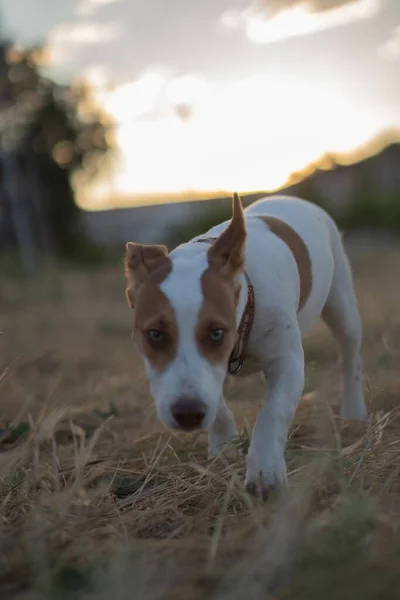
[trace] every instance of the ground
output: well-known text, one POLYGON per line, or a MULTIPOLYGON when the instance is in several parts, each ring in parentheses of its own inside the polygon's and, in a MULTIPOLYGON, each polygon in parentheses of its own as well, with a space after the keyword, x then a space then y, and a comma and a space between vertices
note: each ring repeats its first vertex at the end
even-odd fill
MULTIPOLYGON (((27 282, 11 272, 0 288, 0 392, 1 396, 0 467, 0 597, 14 599, 155 599, 250 598, 307 600, 400 598, 400 579, 397 568, 400 553, 400 348, 399 273, 400 247, 392 243, 390 247, 355 247, 350 251, 364 328, 365 391, 370 413, 369 424, 342 423, 337 416, 339 385, 335 346, 322 324, 305 341, 307 366, 305 394, 292 427, 287 452, 290 486, 288 494, 261 505, 243 491, 244 458, 234 462, 208 461, 205 434, 187 435, 167 432, 157 421, 140 360, 130 339, 131 315, 125 300, 122 263, 86 271, 50 267, 27 282)), ((241 441, 244 448, 264 391, 261 378, 227 381, 227 396, 242 432, 241 441)))

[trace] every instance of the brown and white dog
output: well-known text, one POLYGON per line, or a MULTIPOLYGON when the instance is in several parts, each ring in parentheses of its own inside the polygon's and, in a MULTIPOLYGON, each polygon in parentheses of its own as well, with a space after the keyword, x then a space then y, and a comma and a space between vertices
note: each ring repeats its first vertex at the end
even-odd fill
POLYGON ((287 485, 287 473, 284 455, 288 431, 303 391, 304 381, 304 361, 302 337, 321 315, 338 342, 341 356, 343 387, 341 413, 344 418, 364 420, 367 415, 362 388, 362 370, 360 352, 362 330, 353 286, 351 270, 336 225, 326 212, 309 202, 296 198, 276 196, 256 202, 244 211, 238 195, 234 194, 232 219, 214 227, 206 233, 178 247, 170 255, 164 246, 127 243, 125 262, 128 301, 134 312, 134 340, 144 360, 159 418, 168 427, 187 431, 200 428, 209 430, 209 455, 214 456, 237 435, 234 419, 223 398, 223 385, 227 372, 245 376, 261 370, 266 378, 268 399, 258 413, 247 457, 246 490, 265 496, 271 488, 281 488, 287 485))

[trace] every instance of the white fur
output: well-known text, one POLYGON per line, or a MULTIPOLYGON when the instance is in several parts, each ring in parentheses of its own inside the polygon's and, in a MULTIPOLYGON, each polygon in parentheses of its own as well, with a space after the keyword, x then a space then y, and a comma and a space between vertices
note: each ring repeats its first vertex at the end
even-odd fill
POLYGON ((178 346, 176 355, 170 365, 160 373, 152 372, 150 365, 146 365, 149 376, 152 392, 160 419, 170 428, 176 427, 171 410, 173 404, 180 398, 186 396, 200 399, 207 407, 207 413, 204 420, 203 427, 208 429, 214 421, 217 414, 222 386, 226 375, 225 370, 219 366, 212 365, 200 355, 196 342, 195 332, 199 314, 203 301, 203 296, 201 286, 201 275, 208 267, 205 251, 208 246, 204 246, 202 253, 198 253, 189 258, 184 256, 172 261, 172 271, 161 285, 161 290, 168 299, 174 311, 178 329, 178 346))
MULTIPOLYGON (((261 370, 266 378, 268 398, 257 417, 247 458, 246 484, 249 490, 264 494, 272 487, 285 487, 287 480, 284 454, 288 431, 303 391, 304 381, 304 363, 302 337, 322 314, 338 342, 342 360, 343 392, 341 409, 343 417, 361 419, 366 418, 366 409, 362 392, 360 347, 361 339, 361 325, 349 266, 339 233, 333 221, 323 210, 304 200, 278 196, 256 202, 245 211, 247 231, 246 254, 246 270, 254 287, 256 308, 254 322, 241 375, 261 370), (307 246, 312 266, 312 291, 302 311, 297 314, 300 286, 297 266, 289 247, 268 229, 256 215, 272 215, 288 223, 300 236, 307 246)), ((210 455, 215 454, 236 432, 232 414, 223 401, 222 390, 225 374, 220 368, 211 365, 200 354, 195 343, 195 326, 202 301, 200 278, 207 265, 206 255, 208 244, 188 242, 171 253, 173 268, 161 287, 174 309, 178 325, 179 343, 177 357, 162 375, 149 374, 160 417, 172 427, 171 405, 180 394, 194 394, 201 398, 208 407, 205 425, 210 432, 210 455)), ((236 317, 239 324, 246 302, 247 288, 244 279, 236 317)), ((200 237, 217 236, 228 226, 228 221, 213 228, 200 237)))

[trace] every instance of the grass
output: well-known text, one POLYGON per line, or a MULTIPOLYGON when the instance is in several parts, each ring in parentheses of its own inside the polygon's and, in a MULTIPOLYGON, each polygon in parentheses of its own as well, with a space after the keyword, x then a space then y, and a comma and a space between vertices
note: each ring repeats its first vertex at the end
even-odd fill
MULTIPOLYGON (((166 599, 179 598, 313 600, 398 598, 400 545, 400 315, 398 308, 400 281, 397 277, 400 247, 376 250, 363 248, 351 253, 364 328, 365 389, 371 416, 367 426, 341 422, 336 415, 339 391, 334 345, 322 325, 305 340, 307 365, 305 394, 292 427, 287 452, 290 492, 261 506, 243 491, 244 461, 207 460, 206 435, 181 435, 167 431, 158 423, 139 359, 130 338, 130 313, 125 303, 122 264, 92 271, 50 270, 27 282, 14 275, 0 289, 1 318, 0 329, 0 597, 13 600, 166 599)), ((226 396, 236 415, 244 447, 264 392, 260 376, 244 380, 227 381, 226 396)))

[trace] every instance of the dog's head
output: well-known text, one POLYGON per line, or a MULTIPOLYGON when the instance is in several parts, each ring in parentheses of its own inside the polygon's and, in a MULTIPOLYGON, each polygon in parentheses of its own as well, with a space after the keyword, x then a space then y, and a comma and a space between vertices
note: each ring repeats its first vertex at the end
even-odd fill
POLYGON ((159 417, 168 427, 188 430, 209 427, 215 418, 221 396, 229 358, 237 338, 237 307, 240 289, 239 277, 244 267, 244 251, 246 232, 243 211, 239 197, 235 193, 233 201, 233 216, 228 226, 207 251, 170 256, 165 246, 128 243, 126 247, 125 268, 127 283, 126 293, 129 304, 134 310, 134 338, 138 349, 144 360, 159 417))

